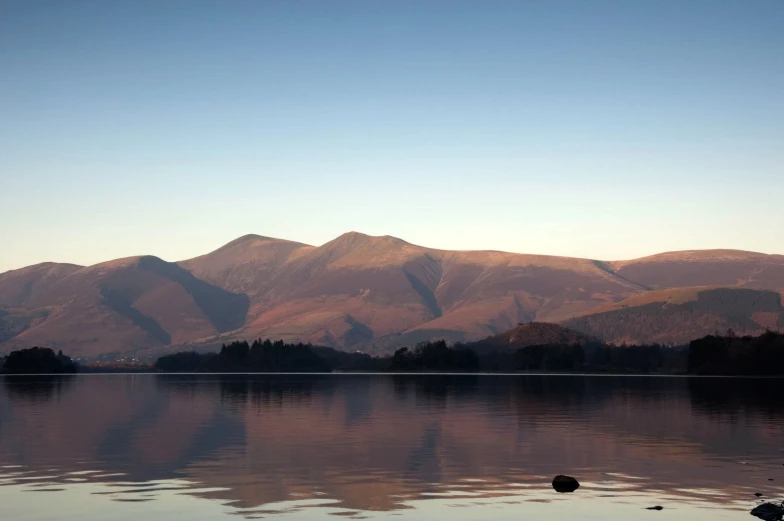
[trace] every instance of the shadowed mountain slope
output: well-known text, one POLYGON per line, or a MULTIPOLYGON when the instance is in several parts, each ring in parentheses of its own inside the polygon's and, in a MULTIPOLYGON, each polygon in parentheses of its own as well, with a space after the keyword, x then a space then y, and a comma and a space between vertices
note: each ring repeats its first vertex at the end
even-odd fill
MULTIPOLYGON (((78 357, 123 352, 155 353, 186 345, 198 349, 237 339, 260 337, 308 342, 340 348, 381 352, 425 340, 469 341, 496 335, 525 322, 562 322, 588 334, 611 340, 638 338, 621 323, 631 317, 629 309, 652 304, 668 308, 675 304, 649 288, 714 286, 784 291, 784 256, 725 250, 674 252, 628 261, 607 261, 489 251, 447 251, 423 247, 389 236, 371 236, 351 231, 319 247, 256 235, 243 236, 210 253, 173 264, 151 256, 121 259, 87 267, 48 263, 0 274, 0 350, 38 345, 66 350, 78 357), (588 319, 588 312, 602 318, 588 319), (613 307, 623 300, 625 308, 613 307)), ((732 320, 700 318, 706 324, 737 324, 737 330, 753 330, 753 324, 774 324, 772 303, 764 309, 723 301, 732 320)), ((646 339, 672 338, 675 313, 650 324, 646 339)), ((692 301, 704 304, 691 288, 692 301)))

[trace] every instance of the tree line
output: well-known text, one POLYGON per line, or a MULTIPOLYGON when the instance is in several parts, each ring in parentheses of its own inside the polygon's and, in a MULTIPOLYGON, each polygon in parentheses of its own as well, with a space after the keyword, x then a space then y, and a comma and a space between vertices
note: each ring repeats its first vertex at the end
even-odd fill
MULTIPOLYGON (((488 340, 465 344, 448 345, 444 340, 423 342, 411 347, 403 347, 386 356, 373 356, 359 352, 351 353, 322 346, 257 339, 250 344, 246 341, 237 341, 223 345, 218 353, 181 352, 162 356, 152 366, 153 370, 163 372, 311 372, 318 373, 338 371, 397 372, 551 372, 645 374, 744 375, 784 375, 784 334, 769 331, 759 336, 737 336, 730 330, 724 335, 711 335, 691 341, 688 346, 672 347, 657 345, 614 346, 600 343, 572 344, 542 344, 510 349, 508 345, 495 344, 488 340)), ((46 348, 34 347, 12 352, 0 361, 0 372, 13 374, 36 373, 75 373, 80 369, 69 357, 46 348)))
POLYGON ((246 342, 235 342, 222 346, 220 352, 204 354, 186 352, 163 356, 156 362, 154 368, 159 371, 260 372, 319 372, 342 371, 396 372, 554 372, 638 374, 698 374, 753 375, 784 374, 784 334, 769 332, 757 337, 736 337, 730 332, 724 336, 709 336, 693 341, 687 346, 638 345, 618 346, 596 343, 567 345, 551 344, 532 345, 516 349, 480 342, 449 346, 444 340, 423 342, 411 347, 401 347, 389 356, 372 356, 362 353, 349 353, 326 347, 307 344, 287 344, 282 341, 256 340, 251 346, 246 342))
POLYGON ((312 346, 300 343, 294 344, 286 344, 281 340, 273 342, 268 339, 263 341, 259 339, 249 345, 247 341, 238 341, 222 345, 220 352, 203 354, 194 352, 182 352, 160 357, 154 364, 154 370, 168 372, 329 372, 333 369, 326 360, 314 352, 312 346))
POLYGON ((716 375, 759 375, 763 376, 784 375, 784 334, 767 331, 763 334, 758 336, 737 336, 730 329, 725 336, 710 335, 691 342, 689 346, 688 359, 688 372, 693 374, 716 375))

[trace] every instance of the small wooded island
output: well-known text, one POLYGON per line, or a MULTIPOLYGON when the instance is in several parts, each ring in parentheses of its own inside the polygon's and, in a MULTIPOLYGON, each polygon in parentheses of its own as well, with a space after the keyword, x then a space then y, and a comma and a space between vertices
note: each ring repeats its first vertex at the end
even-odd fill
MULTIPOLYGON (((733 375, 752 375, 769 376, 784 375, 784 334, 769 331, 759 336, 735 336, 731 330, 724 335, 710 335, 690 342, 688 346, 673 347, 652 345, 613 346, 581 335, 556 325, 531 323, 521 325, 509 332, 472 343, 449 345, 444 340, 422 342, 411 348, 401 347, 391 355, 375 356, 358 352, 346 352, 327 347, 300 343, 290 344, 277 340, 236 341, 222 346, 218 353, 181 352, 162 356, 145 369, 160 372, 346 372, 354 371, 377 372, 548 372, 571 373, 733 375), (531 343, 532 330, 542 343, 531 343)), ((78 372, 79 367, 61 352, 56 355, 51 349, 34 347, 11 353, 2 363, 2 372, 13 374, 78 372)), ((83 369, 94 370, 87 365, 83 369)))
POLYGON ((60 351, 56 355, 52 349, 37 347, 28 348, 12 352, 2 360, 2 373, 11 374, 65 374, 77 372, 77 367, 71 359, 60 351))

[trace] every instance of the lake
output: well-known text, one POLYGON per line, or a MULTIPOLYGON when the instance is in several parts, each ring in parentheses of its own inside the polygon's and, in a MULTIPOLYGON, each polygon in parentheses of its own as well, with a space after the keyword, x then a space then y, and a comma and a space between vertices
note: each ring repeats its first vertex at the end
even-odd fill
POLYGON ((0 384, 0 519, 28 520, 247 519, 551 520, 752 519, 748 513, 761 499, 782 499, 784 490, 784 379, 767 379, 528 375, 324 375, 103 375, 2 377, 0 384), (549 483, 556 474, 573 475, 582 485, 572 494, 558 494, 549 483), (646 510, 660 504, 662 511, 646 510))

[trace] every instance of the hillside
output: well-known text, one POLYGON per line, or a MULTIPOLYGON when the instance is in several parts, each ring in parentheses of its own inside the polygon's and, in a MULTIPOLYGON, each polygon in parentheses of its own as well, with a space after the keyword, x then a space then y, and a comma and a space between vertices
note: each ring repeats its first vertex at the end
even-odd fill
MULTIPOLYGON (((177 350, 181 346, 203 350, 231 340, 264 337, 379 353, 426 340, 470 341, 496 335, 527 322, 557 322, 609 341, 675 338, 676 330, 695 337, 731 326, 740 331, 755 331, 759 326, 778 327, 773 303, 764 308, 719 301, 711 310, 700 309, 696 322, 670 310, 676 302, 659 292, 661 288, 724 287, 784 291, 784 256, 725 250, 674 252, 628 261, 608 261, 488 251, 446 251, 415 245, 397 238, 349 232, 319 247, 256 235, 243 236, 208 254, 171 264, 151 255, 121 259, 86 267, 64 264, 46 263, 0 274, 0 351, 34 345, 62 349, 80 358, 112 353, 143 353, 151 355, 177 350), (625 323, 632 318, 647 331, 643 336, 625 323), (664 308, 658 315, 645 306, 664 308)), ((680 298, 704 304, 695 289, 685 289, 680 298)))
POLYGON ((503 345, 515 348, 537 345, 555 344, 560 345, 583 345, 600 342, 597 338, 579 332, 556 324, 532 322, 525 324, 519 324, 511 330, 489 338, 488 340, 498 345, 503 345))
POLYGON ((759 289, 784 290, 784 255, 768 255, 752 252, 733 250, 699 250, 693 251, 669 252, 633 260, 612 262, 608 263, 613 272, 622 277, 634 281, 648 289, 658 289, 697 286, 735 286, 759 289))
POLYGON ((738 288, 697 287, 653 291, 634 296, 614 305, 601 307, 581 316, 562 322, 565 326, 616 344, 627 343, 645 343, 684 344, 693 339, 716 333, 724 334, 730 328, 740 335, 759 335, 767 329, 778 330, 784 328, 784 310, 779 292, 738 288))

